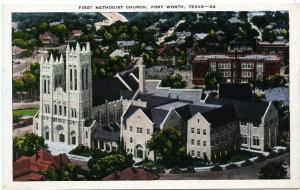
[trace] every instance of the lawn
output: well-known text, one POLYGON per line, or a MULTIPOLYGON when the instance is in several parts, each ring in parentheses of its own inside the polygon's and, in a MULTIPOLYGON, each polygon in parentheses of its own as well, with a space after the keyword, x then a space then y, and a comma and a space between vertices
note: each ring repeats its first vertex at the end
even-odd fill
POLYGON ((250 152, 241 150, 240 151, 236 151, 230 154, 227 161, 226 161, 227 163, 232 162, 237 162, 249 159, 254 157, 258 155, 257 153, 250 152))
POLYGON ((30 108, 28 109, 22 109, 14 110, 13 113, 14 122, 18 121, 20 117, 27 115, 29 116, 33 116, 37 113, 38 109, 39 108, 30 108))

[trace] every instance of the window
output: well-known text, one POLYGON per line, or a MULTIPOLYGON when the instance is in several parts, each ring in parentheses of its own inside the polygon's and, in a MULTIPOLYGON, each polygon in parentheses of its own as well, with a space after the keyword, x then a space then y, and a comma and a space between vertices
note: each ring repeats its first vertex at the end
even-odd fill
POLYGON ((84 69, 82 69, 81 76, 81 89, 84 90, 84 69))
POLYGON ((85 134, 86 138, 87 140, 88 138, 88 134, 87 130, 85 134))
POLYGON ((192 150, 191 153, 192 156, 194 156, 194 150, 192 150))
POLYGON ((74 118, 78 117, 76 115, 76 109, 74 109, 74 118))
POLYGON ((125 124, 124 126, 124 130, 127 130, 127 126, 125 124))
POLYGON ((36 130, 38 130, 38 123, 36 123, 36 130))
POLYGON ((57 114, 57 105, 54 105, 54 114, 57 114))
POLYGON ((86 80, 85 78, 86 84, 86 89, 88 89, 88 68, 86 68, 86 80))
POLYGON ((242 134, 241 137, 242 144, 247 144, 247 135, 242 134))
POLYGON ((191 139, 191 145, 194 145, 194 139, 191 139))
POLYGON ((71 140, 73 145, 77 144, 76 143, 76 137, 74 136, 73 135, 71 140))
POLYGON ((197 151, 197 156, 198 158, 201 157, 200 151, 197 151))
POLYGON ((66 116, 66 106, 64 106, 64 116, 66 116))
POLYGON ((200 140, 197 140, 197 146, 200 146, 200 140))
POLYGON ((254 122, 253 125, 255 127, 259 127, 259 122, 254 122))
POLYGON ((194 128, 191 128, 191 133, 194 133, 194 128))
POLYGON ((77 69, 74 69, 74 90, 77 90, 77 69))
POLYGON ((48 94, 50 94, 50 80, 48 78, 48 94))
POLYGON ((70 69, 70 88, 72 91, 73 87, 73 85, 72 82, 73 84, 72 79, 72 69, 70 69))
POLYGON ((147 129, 147 134, 150 134, 150 129, 147 129))
POLYGON ((49 140, 49 131, 46 131, 45 136, 46 140, 49 140))
POLYGON ((44 86, 43 90, 44 88, 44 93, 47 93, 46 83, 46 79, 44 79, 44 83, 43 88, 44 86))
POLYGON ((203 141, 203 147, 206 147, 206 141, 203 141))
POLYGON ((200 119, 198 119, 198 123, 200 123, 200 119))
POLYGON ((134 138, 130 137, 130 143, 133 143, 133 139, 134 138))
POLYGON ((204 128, 203 133, 203 135, 206 135, 206 130, 204 128))
POLYGON ((59 115, 62 115, 62 108, 60 104, 59 107, 59 115))
POLYGON ((259 146, 259 137, 255 136, 253 136, 253 145, 255 146, 259 146))
POLYGON ((200 134, 200 129, 197 129, 197 134, 200 134))
POLYGON ((130 126, 130 132, 132 132, 133 128, 134 127, 130 126))

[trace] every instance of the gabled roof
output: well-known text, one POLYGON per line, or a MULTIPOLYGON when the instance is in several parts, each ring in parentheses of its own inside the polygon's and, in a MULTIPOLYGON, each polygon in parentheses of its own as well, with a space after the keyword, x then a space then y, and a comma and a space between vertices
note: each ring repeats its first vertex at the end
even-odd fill
POLYGON ((251 101, 253 100, 251 87, 249 83, 239 83, 241 84, 235 83, 220 83, 219 90, 219 98, 231 99, 245 101, 251 101))
POLYGON ((104 180, 154 180, 159 178, 159 176, 155 174, 149 172, 142 169, 131 167, 128 168, 120 172, 118 171, 114 172, 111 174, 101 179, 104 180))
POLYGON ((127 55, 129 55, 129 53, 127 52, 122 51, 122 50, 117 49, 108 56, 113 57, 123 57, 127 55))
POLYGON ((244 120, 259 121, 260 121, 267 109, 269 105, 269 103, 267 102, 252 102, 242 101, 227 99, 220 99, 208 98, 206 101, 206 103, 221 105, 231 104, 231 102, 234 106, 238 119, 244 120))
POLYGON ((60 169, 61 167, 66 165, 70 163, 70 161, 66 155, 65 154, 61 154, 56 156, 52 156, 48 151, 42 149, 30 157, 26 156, 23 156, 16 160, 13 164, 13 177, 19 180, 33 179, 40 180, 40 176, 38 176, 31 173, 38 173, 41 171, 46 171, 50 165, 51 166, 52 166, 56 168, 56 169, 60 169))
POLYGON ((166 104, 173 102, 178 101, 177 99, 166 97, 156 96, 148 94, 140 94, 134 99, 138 100, 142 100, 141 101, 147 102, 147 108, 151 108, 166 104))
POLYGON ((289 105, 289 88, 285 87, 278 87, 276 88, 268 89, 264 91, 264 93, 266 97, 267 101, 283 101, 285 105, 289 105))
POLYGON ((98 128, 97 126, 92 134, 92 138, 95 139, 101 139, 111 141, 118 141, 120 136, 120 132, 117 132, 105 129, 104 128, 99 126, 98 128))

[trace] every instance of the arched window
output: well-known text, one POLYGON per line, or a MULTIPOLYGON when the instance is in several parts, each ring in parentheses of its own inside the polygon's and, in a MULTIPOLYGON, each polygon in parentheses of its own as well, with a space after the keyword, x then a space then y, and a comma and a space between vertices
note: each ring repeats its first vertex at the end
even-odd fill
POLYGON ((57 114, 57 105, 55 103, 54 108, 54 114, 57 114))
POLYGON ((50 94, 50 80, 48 78, 48 94, 50 94))
POLYGON ((47 93, 47 91, 46 88, 47 90, 46 83, 47 85, 46 79, 44 79, 43 88, 44 93, 47 93))
POLYGON ((74 112, 72 107, 71 110, 71 117, 74 117, 74 112))
POLYGON ((88 132, 86 130, 86 139, 88 139, 88 132))
POLYGON ((86 85, 86 89, 88 89, 88 68, 86 68, 86 79, 85 77, 86 85))
POLYGON ((70 89, 72 90, 73 89, 72 78, 72 69, 70 69, 70 89))
POLYGON ((48 104, 45 104, 45 113, 49 113, 48 112, 47 108, 48 110, 47 105, 48 104))
POLYGON ((49 131, 46 131, 45 134, 45 139, 48 140, 49 140, 49 131))
POLYGON ((59 115, 62 115, 62 107, 63 106, 59 105, 59 115))
POLYGON ((72 136, 71 141, 73 142, 71 142, 74 146, 76 143, 76 136, 74 136, 76 135, 72 136))
POLYGON ((64 106, 64 116, 66 116, 66 106, 64 106))
POLYGON ((81 89, 84 90, 84 69, 82 69, 81 76, 81 89))
POLYGON ((77 69, 74 69, 74 90, 77 90, 77 69))
POLYGON ((74 118, 78 117, 76 115, 76 109, 74 107, 74 118))

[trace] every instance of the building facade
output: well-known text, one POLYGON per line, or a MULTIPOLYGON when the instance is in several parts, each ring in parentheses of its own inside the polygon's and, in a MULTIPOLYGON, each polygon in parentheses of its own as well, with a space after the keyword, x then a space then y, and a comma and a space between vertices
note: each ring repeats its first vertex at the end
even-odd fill
POLYGON ((62 143, 70 145, 76 145, 83 144, 89 147, 91 142, 90 135, 95 125, 95 120, 93 120, 92 109, 91 65, 91 53, 89 43, 81 49, 78 42, 75 49, 68 46, 66 52, 66 68, 64 68, 64 60, 62 54, 59 59, 54 59, 52 55, 51 55, 49 60, 41 58, 40 63, 41 67, 40 82, 40 107, 39 112, 34 119, 34 132, 48 141, 62 143))
POLYGON ((282 64, 282 59, 276 55, 250 54, 245 55, 245 54, 212 54, 208 55, 197 55, 194 59, 192 63, 193 73, 193 83, 196 85, 204 85, 204 78, 207 72, 216 72, 227 82, 240 83, 247 82, 251 79, 255 79, 261 77, 272 75, 280 73, 280 67, 282 64))

